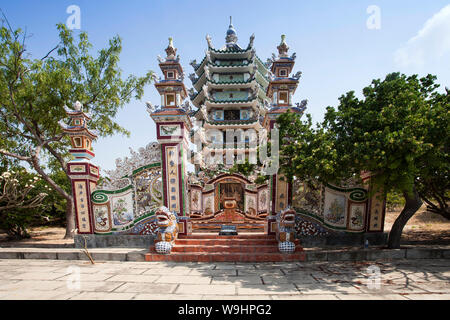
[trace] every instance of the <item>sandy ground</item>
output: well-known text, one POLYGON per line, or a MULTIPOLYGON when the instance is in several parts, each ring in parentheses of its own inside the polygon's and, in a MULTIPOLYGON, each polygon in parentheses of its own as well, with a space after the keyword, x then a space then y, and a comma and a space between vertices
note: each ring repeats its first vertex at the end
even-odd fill
MULTIPOLYGON (((426 211, 426 206, 424 205, 408 222, 403 231, 402 236, 402 243, 415 244, 441 244, 445 245, 450 244, 450 221, 437 214, 426 211)), ((388 232, 391 228, 398 215, 400 214, 401 208, 386 213, 385 224, 385 231, 388 232)))
POLYGON ((65 228, 59 227, 34 227, 29 231, 31 238, 18 241, 6 241, 6 233, 0 233, 0 244, 6 244, 10 246, 17 244, 44 244, 51 244, 66 245, 73 244, 73 240, 69 239, 64 239, 65 233, 65 228))
MULTIPOLYGON (((450 221, 434 213, 427 212, 424 205, 410 220, 403 230, 402 241, 403 244, 441 244, 445 245, 450 244, 450 221)), ((20 244, 28 244, 32 243, 41 244, 62 244, 66 245, 74 242, 70 240, 64 239, 65 229, 58 227, 40 227, 38 228, 32 228, 30 232, 32 238, 20 241, 20 244)), ((385 227, 386 233, 391 229, 392 225, 400 212, 401 208, 397 210, 386 212, 385 227)), ((5 244, 6 238, 5 234, 0 233, 0 243, 5 244)), ((8 242, 9 246, 19 242, 8 242)))

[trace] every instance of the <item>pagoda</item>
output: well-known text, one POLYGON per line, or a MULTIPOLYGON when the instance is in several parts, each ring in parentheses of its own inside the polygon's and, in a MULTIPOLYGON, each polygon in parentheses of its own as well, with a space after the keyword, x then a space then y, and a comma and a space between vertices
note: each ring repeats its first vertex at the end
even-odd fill
POLYGON ((83 105, 78 101, 73 104, 73 109, 65 108, 66 114, 71 119, 67 126, 63 121, 59 122, 65 134, 70 137, 71 145, 70 154, 75 158, 67 163, 67 173, 71 180, 72 187, 74 198, 74 205, 76 229, 78 234, 89 234, 93 232, 94 227, 93 213, 90 194, 95 190, 99 176, 99 168, 90 162, 91 159, 95 157, 92 147, 92 143, 97 137, 97 133, 89 129, 87 124, 91 120, 91 116, 87 113, 83 111, 83 105))
POLYGON ((217 222, 238 222, 251 225, 249 219, 268 221, 267 216, 274 215, 287 207, 289 202, 286 198, 292 194, 290 189, 277 180, 284 180, 276 174, 269 179, 269 183, 257 184, 255 180, 262 170, 258 165, 250 176, 244 176, 231 170, 236 163, 257 163, 257 149, 259 144, 273 128, 277 117, 288 110, 302 114, 307 102, 295 105, 292 99, 299 82, 301 72, 291 76, 295 61, 295 54, 288 56, 288 47, 283 34, 281 43, 278 47, 279 55, 265 64, 256 54, 254 43, 255 35, 251 36, 247 47, 241 47, 238 43, 238 37, 230 16, 230 23, 226 34, 224 46, 219 49, 215 48, 209 35, 206 36, 207 46, 205 56, 199 64, 195 59, 191 62, 194 72, 189 76, 193 87, 189 92, 191 101, 197 109, 191 115, 196 124, 196 128, 191 134, 191 141, 198 147, 193 159, 195 166, 195 180, 201 183, 190 183, 191 216, 204 220, 209 217, 217 222), (282 196, 279 200, 274 195, 282 196))
POLYGON ((204 166, 213 166, 217 164, 222 164, 229 169, 235 162, 242 163, 251 156, 256 157, 256 139, 262 127, 261 120, 267 111, 265 106, 267 98, 266 92, 269 85, 268 75, 269 71, 264 64, 257 56, 253 45, 255 36, 251 36, 248 46, 243 48, 237 43, 238 37, 230 17, 230 24, 226 34, 226 44, 220 49, 214 48, 210 36, 206 37, 208 45, 205 57, 198 65, 195 60, 191 62, 195 72, 189 76, 193 86, 190 96, 192 102, 198 109, 194 116, 198 122, 200 129, 198 133, 201 138, 201 152, 196 160, 197 171, 204 166))

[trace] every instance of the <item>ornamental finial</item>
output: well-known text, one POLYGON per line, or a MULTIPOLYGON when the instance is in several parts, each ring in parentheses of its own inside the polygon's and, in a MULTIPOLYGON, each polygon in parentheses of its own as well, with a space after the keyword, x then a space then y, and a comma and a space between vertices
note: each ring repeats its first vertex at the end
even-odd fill
POLYGON ((227 31, 226 38, 226 44, 228 45, 232 45, 236 44, 238 39, 237 36, 236 31, 233 26, 232 23, 232 16, 230 16, 230 23, 229 27, 227 31))
POLYGON ((169 40, 169 44, 167 48, 165 50, 167 54, 167 58, 170 59, 175 59, 177 49, 174 47, 173 43, 173 39, 174 38, 170 37, 167 39, 169 40))
POLYGON ((277 48, 279 52, 279 56, 282 57, 286 57, 288 56, 287 53, 289 49, 289 47, 286 43, 285 38, 286 40, 286 35, 282 34, 284 35, 281 35, 281 42, 279 46, 277 48))

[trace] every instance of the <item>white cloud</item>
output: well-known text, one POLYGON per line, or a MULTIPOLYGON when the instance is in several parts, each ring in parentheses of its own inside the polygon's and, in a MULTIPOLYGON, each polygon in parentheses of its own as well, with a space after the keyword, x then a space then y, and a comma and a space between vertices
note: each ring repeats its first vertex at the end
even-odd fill
POLYGON ((413 66, 422 67, 426 64, 431 61, 440 59, 450 53, 450 5, 447 5, 432 17, 428 19, 421 30, 402 47, 395 52, 394 57, 396 65, 402 67, 406 67, 413 66))

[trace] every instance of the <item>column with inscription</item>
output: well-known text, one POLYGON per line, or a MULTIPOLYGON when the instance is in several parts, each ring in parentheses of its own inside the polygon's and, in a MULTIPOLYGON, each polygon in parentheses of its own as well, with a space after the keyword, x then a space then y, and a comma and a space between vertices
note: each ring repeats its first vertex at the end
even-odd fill
POLYGON ((161 147, 162 167, 163 201, 164 205, 171 211, 176 212, 179 217, 179 234, 186 234, 190 233, 191 228, 189 220, 189 211, 187 191, 187 162, 189 150, 189 138, 192 125, 190 118, 190 108, 188 103, 182 104, 187 97, 187 92, 183 80, 184 75, 183 70, 179 62, 179 57, 175 55, 177 50, 173 45, 173 40, 169 37, 169 45, 166 49, 167 57, 164 59, 159 57, 159 65, 165 78, 156 82, 155 86, 161 96, 162 105, 155 107, 147 102, 147 108, 150 115, 156 124, 157 135, 157 139, 161 147))
POLYGON ((90 196, 95 189, 99 178, 99 168, 91 163, 90 161, 95 155, 92 148, 92 142, 97 138, 97 134, 93 131, 87 128, 87 122, 91 119, 89 115, 83 111, 83 107, 81 103, 77 101, 73 106, 73 110, 66 107, 66 112, 70 120, 69 125, 59 122, 64 131, 70 138, 72 147, 69 151, 75 158, 67 163, 67 168, 68 174, 71 180, 74 203, 75 221, 78 234, 92 234, 94 229, 93 215, 90 196))

